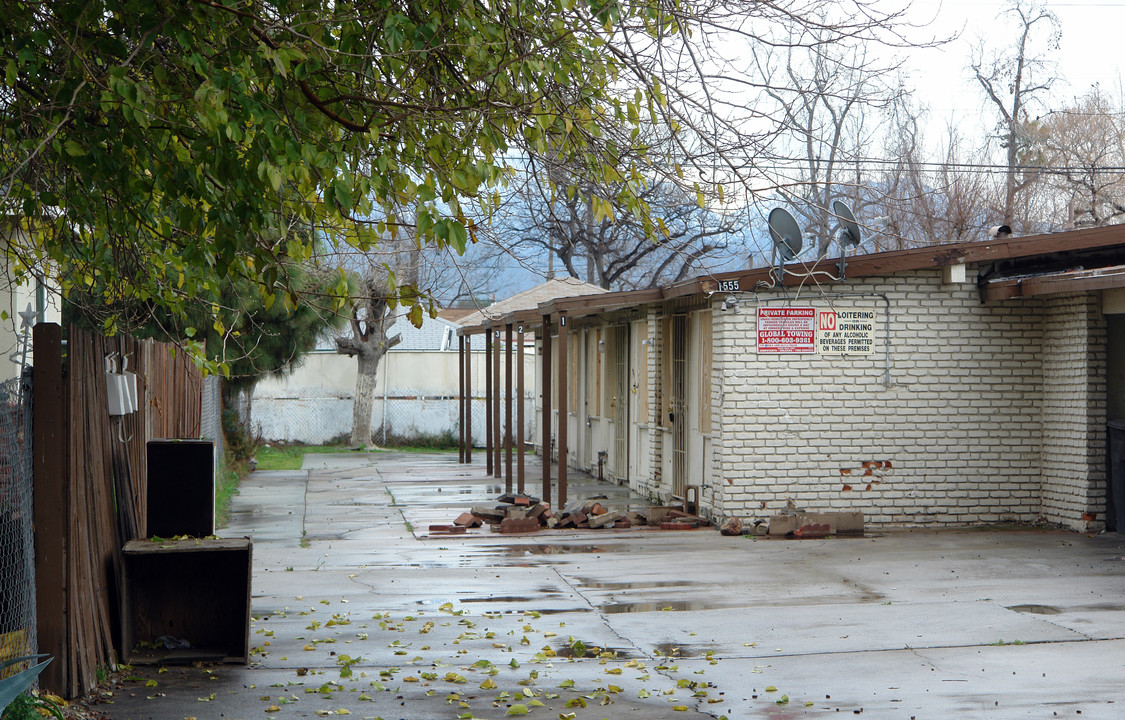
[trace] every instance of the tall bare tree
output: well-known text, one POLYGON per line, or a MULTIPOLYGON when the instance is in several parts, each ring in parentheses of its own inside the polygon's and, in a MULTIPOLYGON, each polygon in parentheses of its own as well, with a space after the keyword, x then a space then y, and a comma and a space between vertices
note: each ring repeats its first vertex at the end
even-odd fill
POLYGON ((1121 222, 1125 215, 1125 178, 1120 169, 1125 163, 1125 119, 1119 106, 1099 88, 1094 88, 1070 107, 1051 112, 1039 126, 1038 138, 1044 150, 1049 168, 1046 183, 1058 209, 1055 216, 1057 223, 1067 228, 1101 226, 1121 222))
POLYGON ((825 257, 830 249, 837 219, 832 211, 832 201, 845 198, 856 213, 862 213, 872 196, 862 188, 867 181, 864 163, 881 122, 882 111, 891 107, 903 90, 887 81, 894 67, 872 63, 864 46, 842 46, 831 41, 830 33, 800 27, 781 50, 771 45, 752 48, 757 73, 768 80, 762 90, 765 101, 772 104, 780 115, 783 132, 773 141, 777 156, 791 158, 794 173, 789 184, 782 189, 802 225, 806 236, 816 243, 817 257, 825 257))
POLYGON ((561 272, 607 289, 634 289, 675 282, 695 274, 701 274, 732 261, 734 252, 741 260, 745 255, 738 240, 736 220, 702 206, 679 185, 671 180, 655 180, 637 194, 652 210, 655 232, 644 227, 642 221, 626 209, 598 200, 615 193, 571 169, 532 157, 528 172, 511 199, 507 242, 513 252, 528 260, 545 257, 557 262, 561 272))
POLYGON ((1042 103, 1056 78, 1051 52, 1058 49, 1061 32, 1058 18, 1043 5, 1022 0, 1015 0, 1002 14, 1014 24, 1016 42, 1008 45, 996 41, 1005 34, 993 29, 987 39, 980 39, 973 53, 970 66, 978 83, 999 116, 997 136, 1005 153, 1006 175, 1003 203, 999 209, 1003 223, 1018 231, 1031 220, 1027 216, 1019 217, 1017 201, 1020 193, 1028 190, 1041 175, 1038 166, 1041 160, 1033 155, 1035 144, 1027 131, 1032 127, 1030 112, 1043 108, 1042 103))
POLYGON ((936 244, 964 242, 981 239, 997 196, 997 184, 987 170, 987 148, 972 148, 956 126, 947 127, 935 152, 928 151, 919 112, 901 104, 889 129, 885 153, 891 161, 873 186, 879 193, 871 210, 885 218, 885 227, 870 246, 875 250, 894 250, 936 244))

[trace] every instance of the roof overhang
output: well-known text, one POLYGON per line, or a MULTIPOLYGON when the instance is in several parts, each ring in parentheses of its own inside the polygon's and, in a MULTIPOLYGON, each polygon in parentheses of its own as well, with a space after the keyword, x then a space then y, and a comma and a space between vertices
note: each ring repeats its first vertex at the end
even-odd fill
MULTIPOLYGON (((1062 263, 1065 256, 1120 248, 1125 251, 1125 225, 1105 227, 967 243, 932 246, 846 257, 846 279, 893 275, 901 272, 942 268, 955 265, 997 263, 1038 258, 1045 262, 1062 263)), ((757 268, 692 279, 665 289, 666 298, 716 291, 735 290, 748 291, 773 287, 772 268, 757 268)), ((787 266, 783 282, 786 287, 815 282, 825 284, 838 282, 839 257, 822 259, 808 263, 793 263, 787 266)))
MULTIPOLYGON (((782 279, 783 286, 836 284, 847 280, 971 264, 988 267, 979 280, 982 300, 998 300, 1038 295, 1125 287, 1125 224, 1047 234, 967 243, 932 246, 846 257, 844 278, 839 277, 840 258, 824 258, 808 263, 790 263, 782 279)), ((763 291, 777 286, 773 268, 757 268, 705 276, 660 288, 571 296, 540 302, 536 307, 517 310, 472 326, 462 326, 459 335, 477 334, 508 325, 540 328, 546 316, 586 317, 694 295, 709 297, 714 293, 763 291)))
POLYGON ((1125 264, 1086 270, 1069 270, 1018 277, 997 278, 982 285, 981 290, 982 300, 999 300, 1055 294, 1084 292, 1110 289, 1125 288, 1125 264))

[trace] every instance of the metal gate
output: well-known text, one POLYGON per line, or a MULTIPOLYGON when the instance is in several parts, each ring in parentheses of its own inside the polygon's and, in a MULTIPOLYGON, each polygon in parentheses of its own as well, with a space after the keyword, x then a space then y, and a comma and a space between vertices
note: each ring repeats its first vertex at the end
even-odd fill
POLYGON ((609 340, 611 348, 611 359, 613 371, 613 395, 611 407, 614 424, 614 455, 612 472, 615 478, 627 478, 629 463, 627 442, 629 425, 628 408, 628 368, 629 346, 629 327, 624 325, 609 328, 609 340))
POLYGON ((671 359, 672 435, 673 495, 681 499, 684 495, 686 468, 686 432, 688 419, 686 409, 686 353, 687 315, 679 314, 672 317, 671 337, 672 353, 671 359))

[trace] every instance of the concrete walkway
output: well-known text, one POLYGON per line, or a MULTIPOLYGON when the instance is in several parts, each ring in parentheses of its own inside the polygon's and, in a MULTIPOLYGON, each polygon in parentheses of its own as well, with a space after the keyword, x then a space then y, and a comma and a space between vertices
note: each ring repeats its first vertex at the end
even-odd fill
MULTIPOLYGON (((670 532, 655 530, 547 531, 525 536, 500 536, 481 529, 464 536, 428 538, 425 527, 495 498, 504 489, 480 465, 460 466, 455 455, 379 454, 308 455, 302 472, 255 472, 244 483, 225 536, 250 535, 254 542, 252 666, 134 668, 132 680, 103 711, 114 720, 205 718, 299 718, 349 714, 361 718, 406 719, 505 718, 524 714, 543 719, 763 718, 842 717, 838 713, 876 718, 1125 718, 1125 537, 1024 529, 889 533, 867 538, 793 541, 722 537, 713 530, 670 532)), ((572 482, 571 498, 605 493, 610 506, 645 505, 619 487, 572 482)), ((537 492, 539 467, 531 464, 528 491, 537 492)))

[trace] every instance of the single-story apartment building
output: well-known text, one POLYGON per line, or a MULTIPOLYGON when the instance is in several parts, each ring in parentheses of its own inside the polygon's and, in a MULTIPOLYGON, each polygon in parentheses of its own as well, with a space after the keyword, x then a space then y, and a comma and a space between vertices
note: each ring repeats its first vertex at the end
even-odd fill
POLYGON ((1113 497, 1125 501, 1120 474, 1107 472, 1108 439, 1117 437, 1112 421, 1125 418, 1125 226, 927 247, 813 262, 719 274, 656 289, 547 300, 461 329, 460 334, 489 333, 498 338, 511 325, 538 333, 535 414, 548 417, 534 443, 557 457, 563 469, 597 470, 661 502, 691 498, 711 519, 767 517, 794 504, 812 511, 861 511, 871 526, 936 526, 1045 521, 1088 532, 1117 526, 1113 497))

